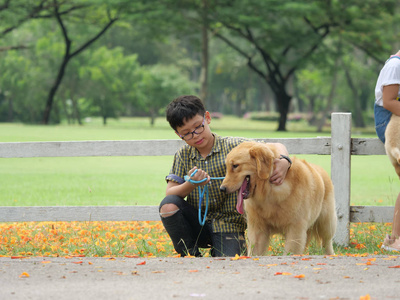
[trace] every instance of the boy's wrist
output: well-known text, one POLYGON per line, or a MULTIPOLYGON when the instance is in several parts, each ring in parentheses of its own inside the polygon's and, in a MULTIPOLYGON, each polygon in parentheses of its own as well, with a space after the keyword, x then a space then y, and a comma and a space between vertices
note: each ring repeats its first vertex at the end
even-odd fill
POLYGON ((284 159, 285 160, 289 163, 288 171, 290 169, 292 165, 292 161, 289 156, 288 156, 281 154, 280 156, 280 160, 284 159))

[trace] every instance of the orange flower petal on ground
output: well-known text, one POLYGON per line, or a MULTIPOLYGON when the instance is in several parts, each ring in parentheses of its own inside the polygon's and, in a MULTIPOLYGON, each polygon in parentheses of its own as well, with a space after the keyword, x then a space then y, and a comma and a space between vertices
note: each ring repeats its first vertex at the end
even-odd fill
POLYGON ((18 277, 23 278, 27 278, 31 276, 26 272, 24 272, 18 277))
POLYGON ((292 273, 286 272, 277 272, 273 275, 278 276, 276 275, 281 275, 285 276, 292 275, 292 273))
POLYGON ((240 256, 237 254, 236 253, 235 257, 231 258, 231 260, 239 260, 252 258, 248 256, 240 256))

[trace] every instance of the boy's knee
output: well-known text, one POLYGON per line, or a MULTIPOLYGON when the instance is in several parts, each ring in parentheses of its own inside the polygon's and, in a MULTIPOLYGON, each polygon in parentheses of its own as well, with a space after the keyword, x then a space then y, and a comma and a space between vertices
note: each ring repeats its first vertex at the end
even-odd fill
POLYGON ((169 203, 162 205, 160 208, 160 212, 159 212, 161 217, 163 218, 168 217, 174 215, 177 211, 178 213, 179 209, 177 205, 170 203, 169 203))

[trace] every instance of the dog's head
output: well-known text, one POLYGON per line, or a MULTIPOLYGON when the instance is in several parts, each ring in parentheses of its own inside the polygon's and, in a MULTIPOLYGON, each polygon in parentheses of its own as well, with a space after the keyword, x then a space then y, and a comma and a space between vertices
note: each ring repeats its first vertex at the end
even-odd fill
POLYGON ((227 156, 226 161, 226 175, 221 185, 220 189, 228 193, 232 193, 238 191, 238 196, 237 209, 239 213, 243 214, 243 200, 251 197, 254 192, 255 188, 260 181, 268 181, 273 169, 274 152, 264 144, 255 142, 245 142, 234 148, 227 156))

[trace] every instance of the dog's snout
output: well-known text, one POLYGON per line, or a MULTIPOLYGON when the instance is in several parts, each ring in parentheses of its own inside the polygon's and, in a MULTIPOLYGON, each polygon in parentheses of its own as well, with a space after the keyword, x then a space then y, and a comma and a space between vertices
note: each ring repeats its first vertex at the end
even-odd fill
POLYGON ((222 185, 221 184, 220 189, 222 192, 226 192, 226 187, 222 185))

